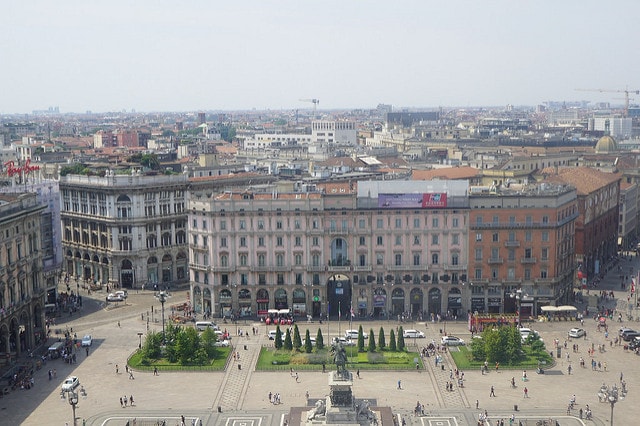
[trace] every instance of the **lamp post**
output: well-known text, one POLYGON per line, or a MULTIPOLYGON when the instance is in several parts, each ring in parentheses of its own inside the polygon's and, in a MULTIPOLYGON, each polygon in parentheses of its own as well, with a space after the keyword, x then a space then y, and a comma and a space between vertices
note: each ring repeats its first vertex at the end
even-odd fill
POLYGON ((160 291, 157 297, 159 302, 161 303, 162 311, 162 327, 163 345, 166 345, 165 326, 164 307, 167 297, 166 293, 164 291, 160 291))
POLYGON ((72 408, 73 420, 73 426, 77 426, 76 411, 76 407, 78 403, 78 394, 74 391, 69 391, 68 394, 68 401, 72 408))
POLYGON ((510 293, 510 296, 516 300, 518 313, 517 322, 517 327, 520 328, 521 326, 521 314, 522 294, 522 288, 515 290, 515 294, 514 292, 510 293))
POLYGON ((142 332, 138 332, 137 334, 139 338, 139 349, 141 349, 141 338, 143 334, 142 332))
POLYGON ((610 420, 610 425, 613 426, 613 422, 614 410, 615 405, 618 401, 618 390, 615 386, 613 387, 607 391, 607 400, 609 401, 611 409, 610 420))

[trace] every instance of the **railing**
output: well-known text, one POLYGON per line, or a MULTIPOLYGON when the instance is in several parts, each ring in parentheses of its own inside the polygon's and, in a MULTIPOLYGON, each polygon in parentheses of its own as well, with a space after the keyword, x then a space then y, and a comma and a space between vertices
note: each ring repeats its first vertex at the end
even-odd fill
POLYGON ((497 258, 489 258, 488 260, 488 264, 500 264, 504 263, 504 259, 500 257, 495 257, 497 258))
POLYGON ((506 241, 505 244, 506 247, 520 247, 520 242, 517 240, 508 240, 510 241, 506 241))
POLYGON ((523 257, 525 258, 521 258, 521 263, 526 264, 531 264, 536 263, 537 259, 534 257, 523 257))

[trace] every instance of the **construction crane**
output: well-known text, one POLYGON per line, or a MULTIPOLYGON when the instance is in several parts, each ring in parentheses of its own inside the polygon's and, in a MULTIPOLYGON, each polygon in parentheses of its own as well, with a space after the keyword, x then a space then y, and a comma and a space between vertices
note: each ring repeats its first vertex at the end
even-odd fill
POLYGON ((624 107, 624 117, 628 117, 630 100, 629 94, 636 94, 636 95, 640 94, 640 90, 635 90, 623 89, 619 90, 611 89, 575 89, 578 91, 592 92, 607 93, 624 93, 625 106, 624 107))
POLYGON ((300 101, 305 102, 309 102, 313 103, 313 109, 314 113, 315 113, 317 109, 317 105, 319 104, 319 99, 315 99, 316 98, 312 99, 299 99, 300 101))

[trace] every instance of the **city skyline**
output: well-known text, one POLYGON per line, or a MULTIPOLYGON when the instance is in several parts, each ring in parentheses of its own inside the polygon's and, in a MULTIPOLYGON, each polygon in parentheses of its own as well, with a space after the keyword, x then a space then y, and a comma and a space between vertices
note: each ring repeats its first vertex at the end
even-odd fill
POLYGON ((640 63, 630 45, 640 34, 632 19, 640 10, 637 2, 619 1, 603 11, 602 3, 594 1, 539 2, 527 4, 499 0, 487 2, 463 1, 452 2, 408 1, 393 5, 377 1, 364 3, 331 1, 315 3, 246 1, 237 3, 199 2, 182 3, 141 1, 135 2, 88 3, 74 0, 56 4, 40 0, 7 4, 0 19, 5 36, 0 51, 4 65, 0 70, 3 87, 0 114, 23 113, 58 105, 61 112, 109 111, 267 110, 311 109, 313 105, 300 99, 319 99, 318 109, 374 108, 379 102, 407 108, 534 105, 553 100, 623 103, 623 93, 578 92, 574 89, 634 90, 639 88, 633 77, 640 63))

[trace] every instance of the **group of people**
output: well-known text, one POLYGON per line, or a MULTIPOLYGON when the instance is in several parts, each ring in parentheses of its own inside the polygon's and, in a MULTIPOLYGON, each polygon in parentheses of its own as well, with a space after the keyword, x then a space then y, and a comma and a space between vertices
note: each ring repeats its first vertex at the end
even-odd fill
POLYGON ((281 398, 280 393, 275 393, 269 392, 268 396, 269 402, 275 405, 280 404, 281 404, 281 398))
POLYGON ((132 395, 128 398, 127 397, 125 394, 123 397, 120 397, 120 404, 122 408, 126 408, 128 406, 126 405, 133 406, 134 406, 134 399, 132 395))

